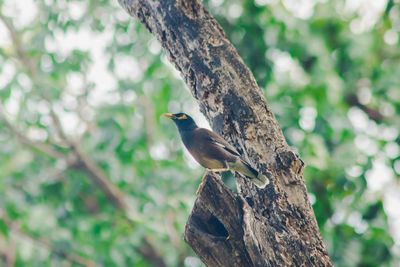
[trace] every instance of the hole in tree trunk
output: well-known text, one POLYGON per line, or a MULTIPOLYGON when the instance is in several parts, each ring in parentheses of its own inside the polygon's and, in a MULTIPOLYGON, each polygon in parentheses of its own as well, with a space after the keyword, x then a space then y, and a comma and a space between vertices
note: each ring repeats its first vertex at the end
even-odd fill
POLYGON ((214 216, 210 214, 208 214, 208 216, 202 218, 197 216, 192 218, 194 223, 203 231, 211 235, 218 237, 225 237, 225 238, 229 236, 228 232, 222 223, 214 216))
POLYGON ((211 216, 208 221, 207 223, 209 227, 209 230, 210 234, 216 235, 214 236, 228 237, 229 235, 226 229, 222 223, 214 216, 211 216))

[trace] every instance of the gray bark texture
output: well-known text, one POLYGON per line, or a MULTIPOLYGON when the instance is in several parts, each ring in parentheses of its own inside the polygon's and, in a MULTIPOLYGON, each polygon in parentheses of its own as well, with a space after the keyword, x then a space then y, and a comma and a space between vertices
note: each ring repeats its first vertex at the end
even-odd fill
POLYGON ((207 266, 332 266, 331 262, 319 231, 312 208, 309 201, 303 177, 304 163, 287 144, 280 128, 264 96, 255 79, 225 35, 223 29, 198 0, 164 0, 160 1, 144 0, 119 0, 122 7, 131 15, 137 18, 160 42, 171 63, 177 68, 214 130, 228 141, 257 169, 270 178, 271 184, 264 189, 259 189, 246 179, 236 173, 239 194, 234 194, 223 183, 217 174, 209 173, 204 178, 204 185, 199 193, 185 230, 184 239, 207 266))

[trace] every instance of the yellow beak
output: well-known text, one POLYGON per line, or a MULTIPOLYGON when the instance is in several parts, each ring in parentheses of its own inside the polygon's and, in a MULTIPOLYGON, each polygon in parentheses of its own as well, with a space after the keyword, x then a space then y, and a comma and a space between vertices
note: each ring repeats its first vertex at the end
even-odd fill
POLYGON ((169 113, 165 113, 162 115, 171 119, 175 119, 176 118, 173 114, 169 113))

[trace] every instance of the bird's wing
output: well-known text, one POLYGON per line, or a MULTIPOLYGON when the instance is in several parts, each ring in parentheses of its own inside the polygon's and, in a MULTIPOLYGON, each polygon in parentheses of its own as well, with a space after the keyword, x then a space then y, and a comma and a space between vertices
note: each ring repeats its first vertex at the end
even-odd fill
POLYGON ((239 152, 231 145, 221 137, 217 134, 207 129, 203 128, 198 128, 198 130, 203 132, 212 143, 224 149, 228 152, 234 155, 239 156, 240 156, 239 152))

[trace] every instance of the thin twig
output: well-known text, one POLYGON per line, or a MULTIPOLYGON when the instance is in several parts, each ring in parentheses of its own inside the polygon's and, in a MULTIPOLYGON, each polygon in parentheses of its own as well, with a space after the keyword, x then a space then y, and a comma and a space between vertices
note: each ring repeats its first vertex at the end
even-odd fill
MULTIPOLYGON (((14 236, 12 235, 8 235, 8 238, 3 237, 0 235, 0 246, 0 255, 5 267, 11 267, 15 266, 15 262, 17 254, 16 241, 14 236)), ((10 229, 13 227, 11 225, 10 229)))
POLYGON ((17 137, 20 142, 40 151, 50 156, 51 157, 61 159, 67 159, 66 155, 56 150, 51 146, 44 143, 34 141, 25 136, 20 132, 17 129, 11 122, 9 122, 7 118, 1 105, 0 106, 0 118, 10 131, 17 137))
MULTIPOLYGON (((67 136, 63 129, 60 121, 58 116, 55 112, 53 108, 54 107, 50 107, 50 115, 54 124, 58 134, 63 141, 70 146, 74 145, 71 143, 73 143, 67 136)), ((51 101, 46 97, 45 97, 48 102, 51 103, 51 101)))
POLYGON ((98 266, 95 262, 86 259, 76 254, 71 253, 64 250, 61 250, 53 246, 50 241, 43 239, 37 238, 32 235, 29 233, 21 231, 21 229, 17 229, 16 232, 19 235, 26 238, 36 244, 40 245, 45 248, 49 250, 59 257, 69 261, 73 263, 75 263, 79 264, 83 266, 93 267, 98 266))
POLYGON ((18 32, 17 32, 13 26, 11 21, 2 14, 0 9, 0 19, 5 25, 8 30, 9 30, 10 36, 17 50, 18 55, 33 77, 38 77, 38 74, 34 64, 31 59, 24 50, 20 40, 18 32))

